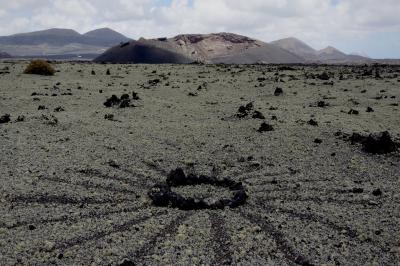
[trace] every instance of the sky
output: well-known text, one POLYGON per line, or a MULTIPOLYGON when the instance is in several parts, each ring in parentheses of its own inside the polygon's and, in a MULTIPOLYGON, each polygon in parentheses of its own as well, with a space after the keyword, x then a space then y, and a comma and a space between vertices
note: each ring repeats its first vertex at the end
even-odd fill
POLYGON ((231 32, 248 36, 267 42, 287 37, 297 37, 316 49, 321 49, 329 45, 333 46, 347 53, 365 54, 373 58, 400 58, 400 0, 210 0, 47 0, 0 0, 0 36, 51 28, 67 28, 74 29, 81 33, 97 28, 108 27, 120 32, 133 39, 159 37, 171 37, 178 34, 193 33, 231 32))

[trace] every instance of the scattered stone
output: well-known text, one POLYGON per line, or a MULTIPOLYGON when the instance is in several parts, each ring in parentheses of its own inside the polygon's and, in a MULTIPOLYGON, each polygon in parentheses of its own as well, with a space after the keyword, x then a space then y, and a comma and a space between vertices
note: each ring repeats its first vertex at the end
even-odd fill
POLYGON ((105 114, 104 118, 107 120, 113 121, 114 119, 114 114, 105 114))
POLYGON ((44 123, 49 125, 56 126, 58 123, 58 119, 53 115, 48 116, 46 115, 42 115, 42 118, 41 116, 42 120, 46 121, 44 123))
POLYGON ((350 109, 350 112, 349 110, 348 114, 353 115, 358 115, 359 113, 359 111, 354 109, 350 109))
POLYGON ((108 165, 114 168, 120 168, 120 166, 116 161, 112 160, 110 160, 109 162, 108 160, 108 165))
POLYGON ((374 112, 374 109, 370 107, 367 107, 366 112, 370 113, 368 112, 374 112))
POLYGON ((106 74, 107 75, 111 75, 110 69, 107 69, 106 74))
POLYGON ((43 110, 47 109, 45 106, 41 105, 38 107, 38 110, 43 110))
POLYGON ((57 107, 53 110, 56 112, 61 112, 66 110, 62 107, 60 106, 58 107, 57 107))
POLYGON ((7 123, 11 121, 10 116, 9 114, 4 114, 4 115, 0 117, 0 124, 7 123))
POLYGON ((273 126, 268 124, 264 122, 260 125, 260 126, 258 130, 257 131, 261 133, 264 132, 274 131, 274 130, 273 126))
POLYGON ((363 193, 364 189, 362 188, 354 188, 350 191, 353 193, 358 194, 363 193))
POLYGON ((91 75, 96 75, 95 71, 93 69, 91 72, 91 75))
POLYGON ((254 108, 252 101, 244 106, 240 106, 236 115, 235 116, 239 118, 244 118, 250 116, 254 119, 265 119, 265 116, 259 111, 253 110, 254 108))
POLYGON ((149 85, 154 86, 161 82, 161 80, 159 79, 152 79, 154 80, 149 80, 148 83, 149 85))
POLYGON ((254 119, 265 119, 264 115, 259 111, 254 111, 252 117, 254 119))
POLYGON ((275 89, 274 95, 277 96, 279 96, 283 94, 283 89, 278 87, 275 89))
POLYGON ((25 116, 24 115, 20 115, 19 117, 18 115, 16 122, 21 122, 25 121, 25 116))
POLYGON ((120 100, 126 100, 130 98, 131 97, 127 94, 122 94, 120 98, 120 100))
POLYGON ((372 194, 375 196, 381 196, 383 194, 381 190, 380 189, 377 189, 373 190, 372 194))
POLYGON ((107 108, 117 106, 120 108, 134 107, 135 106, 131 104, 131 100, 129 95, 128 94, 124 94, 119 98, 115 95, 113 95, 104 102, 104 104, 107 108))
POLYGON ((33 225, 29 225, 28 227, 29 231, 30 229, 31 231, 36 229, 37 228, 33 225))
POLYGON ((318 122, 316 120, 312 119, 310 119, 307 123, 312 126, 318 126, 318 122))
POLYGON ((314 141, 314 143, 319 144, 323 143, 322 142, 322 140, 318 138, 317 137, 314 141))
POLYGON ((132 99, 135 100, 140 100, 139 96, 137 95, 139 94, 133 91, 132 94, 132 99))
POLYGON ((119 106, 119 108, 125 108, 130 107, 130 101, 129 99, 126 99, 122 100, 119 106))
POLYGON ((249 103, 245 106, 240 106, 236 115, 237 117, 242 118, 247 117, 249 114, 253 109, 253 103, 249 103))

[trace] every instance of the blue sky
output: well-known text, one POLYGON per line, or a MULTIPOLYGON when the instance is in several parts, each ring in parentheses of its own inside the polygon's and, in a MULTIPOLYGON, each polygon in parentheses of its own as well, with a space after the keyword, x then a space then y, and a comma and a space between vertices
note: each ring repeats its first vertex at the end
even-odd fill
POLYGON ((110 27, 132 38, 168 36, 172 36, 183 33, 205 33, 227 31, 245 35, 265 41, 270 41, 291 36, 299 38, 316 49, 321 49, 329 45, 333 46, 347 53, 357 52, 376 58, 400 58, 400 0, 245 0, 102 0, 0 0, 0 35, 6 35, 56 27, 61 28, 72 28, 82 33, 100 27, 110 27))

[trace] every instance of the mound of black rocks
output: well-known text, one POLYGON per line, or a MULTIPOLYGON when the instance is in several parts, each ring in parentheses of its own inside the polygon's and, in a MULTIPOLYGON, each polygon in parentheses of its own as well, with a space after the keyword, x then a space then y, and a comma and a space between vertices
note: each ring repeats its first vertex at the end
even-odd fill
POLYGON ((243 118, 250 117, 254 119, 265 119, 265 117, 260 111, 254 110, 254 106, 252 102, 248 103, 248 104, 240 106, 235 116, 239 118, 243 118))
POLYGON ((136 106, 131 103, 131 100, 139 100, 137 93, 133 92, 132 94, 132 98, 127 94, 122 94, 120 98, 118 96, 114 95, 113 95, 104 102, 104 104, 107 108, 112 107, 125 108, 130 107, 134 107, 136 106))
POLYGON ((362 144, 362 151, 373 154, 384 154, 391 153, 397 151, 400 146, 400 144, 394 141, 388 131, 383 131, 385 132, 371 134, 367 136, 358 133, 354 133, 351 135, 343 135, 344 139, 349 141, 353 144, 358 143, 362 144))
POLYGON ((182 168, 178 168, 169 172, 165 184, 157 184, 150 189, 148 195, 152 201, 153 205, 160 207, 166 207, 177 208, 183 210, 221 209, 226 207, 235 208, 245 204, 246 200, 248 197, 244 188, 241 182, 236 182, 229 178, 219 179, 215 177, 202 175, 198 176, 193 174, 185 174, 182 168), (227 188, 235 193, 231 199, 221 199, 213 203, 208 203, 201 199, 197 199, 189 197, 184 197, 177 193, 172 191, 171 188, 174 187, 187 186, 199 185, 204 184, 227 188))

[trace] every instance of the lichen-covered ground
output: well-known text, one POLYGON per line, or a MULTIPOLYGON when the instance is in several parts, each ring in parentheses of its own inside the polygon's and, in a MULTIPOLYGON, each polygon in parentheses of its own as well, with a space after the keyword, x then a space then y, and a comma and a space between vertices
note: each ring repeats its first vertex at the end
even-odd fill
MULTIPOLYGON (((0 265, 187 265, 400 265, 400 158, 399 151, 387 154, 373 154, 363 151, 361 144, 352 144, 342 138, 344 134, 360 133, 364 135, 386 131, 398 142, 400 135, 400 67, 380 67, 376 78, 376 70, 363 67, 296 66, 295 70, 274 66, 164 65, 108 65, 68 62, 56 64, 57 74, 51 77, 21 74, 28 62, 0 62, 0 116, 10 113, 10 122, 0 124, 0 265), (152 206, 147 193, 154 184, 164 182, 169 171, 181 167, 188 173, 203 174, 242 181, 249 196, 246 204, 234 209, 189 211, 152 206), (134 90, 140 100, 130 100, 128 108, 106 107, 102 104, 113 94, 131 96, 134 90), (263 122, 271 126, 264 132, 257 131, 263 122), (282 88, 284 94, 273 95, 277 87, 282 88), (369 106, 375 112, 366 112, 369 106)), ((173 188, 184 196, 205 197, 211 201, 229 195, 229 191, 207 185, 173 188)))

